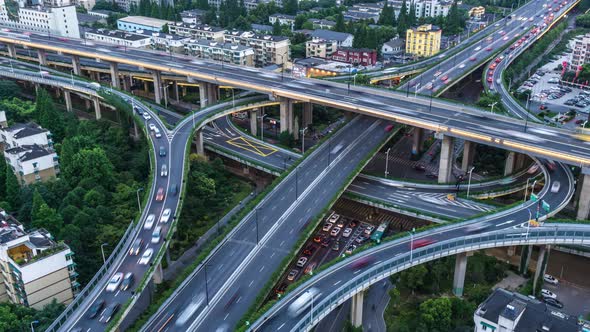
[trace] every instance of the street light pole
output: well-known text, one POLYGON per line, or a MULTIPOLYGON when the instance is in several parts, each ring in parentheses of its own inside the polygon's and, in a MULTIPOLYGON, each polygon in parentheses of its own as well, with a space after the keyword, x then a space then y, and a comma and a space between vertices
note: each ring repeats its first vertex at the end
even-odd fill
POLYGON ((472 175, 472 171, 473 171, 475 167, 471 167, 468 173, 469 173, 468 185, 467 190, 467 198, 469 198, 470 186, 471 179, 472 175))
POLYGON ((140 213, 141 211, 141 204, 139 194, 139 192, 143 190, 144 188, 142 187, 138 189, 137 189, 136 193, 137 195, 138 209, 140 213))
POLYGON ((105 255, 104 252, 104 246, 108 245, 108 243, 102 243, 101 246, 100 245, 103 260, 103 263, 107 264, 106 263, 105 255))
POLYGON ((410 262, 412 262, 413 258, 413 233, 415 230, 415 228, 412 228, 412 231, 408 232, 410 233, 411 240, 410 245, 410 262))
POLYGON ((205 281, 206 299, 207 305, 209 305, 209 300, 208 285, 207 268, 208 264, 206 262, 204 265, 205 281))
POLYGON ((493 115, 494 111, 493 113, 494 106, 499 102, 495 102, 487 106, 491 107, 491 112, 493 115))
POLYGON ((299 167, 297 166, 295 170, 295 178, 296 200, 298 200, 298 171, 299 167))
POLYGON ((261 121, 260 127, 261 129, 261 141, 264 141, 263 136, 263 132, 264 128, 263 125, 264 117, 265 117, 269 114, 265 114, 260 117, 261 121))
POLYGON ((305 152, 305 144, 304 146, 305 140, 305 133, 308 128, 305 128, 301 130, 302 136, 301 135, 302 143, 302 154, 306 153, 305 152))
POLYGON ((255 217, 256 225, 256 240, 257 246, 259 243, 259 234, 258 217, 258 212, 260 208, 256 208, 255 212, 256 214, 256 219, 255 217))
POLYGON ((388 148, 386 152, 385 169, 385 178, 387 178, 389 173, 388 170, 388 161, 389 153, 391 149, 392 148, 388 148))
POLYGON ((527 231, 526 238, 528 239, 530 228, 530 222, 532 218, 532 213, 530 209, 527 209, 529 213, 529 219, 527 221, 527 231))
POLYGON ((34 324, 38 324, 39 322, 38 320, 34 320, 36 321, 32 321, 30 324, 31 330, 33 332, 35 332, 34 328, 34 324))

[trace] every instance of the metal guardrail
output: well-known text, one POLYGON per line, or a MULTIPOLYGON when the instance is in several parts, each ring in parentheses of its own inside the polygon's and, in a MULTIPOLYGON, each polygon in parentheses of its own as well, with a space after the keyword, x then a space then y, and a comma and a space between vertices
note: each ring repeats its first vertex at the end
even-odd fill
POLYGON ((91 89, 82 87, 78 85, 74 85, 57 80, 51 79, 46 79, 41 77, 33 76, 33 73, 29 75, 20 74, 8 71, 0 71, 0 76, 29 81, 41 84, 53 86, 58 86, 65 89, 73 91, 77 91, 86 94, 94 96, 99 96, 96 90, 91 89))
POLYGON ((130 243, 129 239, 133 238, 136 228, 141 227, 141 223, 134 224, 134 222, 131 222, 119 242, 106 261, 86 286, 54 321, 45 331, 48 332, 57 332, 60 328, 82 303, 95 289, 102 277, 107 273, 109 269, 115 262, 122 251, 126 251, 130 243))
POLYGON ((499 232, 494 234, 466 237, 444 241, 426 248, 414 250, 410 260, 410 253, 406 253, 370 269, 357 277, 349 281, 325 297, 322 301, 312 308, 310 313, 300 320, 292 331, 308 331, 331 311, 354 295, 368 288, 373 284, 385 278, 402 270, 439 258, 469 251, 503 246, 541 244, 590 244, 590 226, 568 226, 561 224, 548 229, 544 228, 533 230, 525 237, 521 229, 508 232, 499 232), (559 228, 566 228, 564 231, 559 228))

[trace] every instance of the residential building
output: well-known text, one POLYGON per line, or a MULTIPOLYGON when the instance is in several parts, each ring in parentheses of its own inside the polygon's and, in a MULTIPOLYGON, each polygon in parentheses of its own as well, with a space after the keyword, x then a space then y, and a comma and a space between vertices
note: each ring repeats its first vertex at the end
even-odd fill
POLYGON ((468 13, 470 18, 476 19, 478 20, 482 18, 485 14, 485 7, 481 6, 477 6, 470 9, 468 13))
POLYGON ((295 60, 292 67, 292 75, 295 77, 316 77, 335 76, 341 73, 345 72, 350 71, 350 65, 318 58, 309 57, 307 58, 295 60))
POLYGON ((5 128, 9 125, 8 124, 5 111, 0 111, 0 128, 5 128))
POLYGON ((55 178, 59 172, 58 156, 53 149, 53 145, 50 132, 33 123, 17 124, 6 128, 0 129, 0 136, 4 151, 4 157, 7 163, 15 174, 20 184, 24 185, 55 178))
POLYGON ((590 62, 590 33, 589 33, 575 39, 574 38, 574 43, 572 55, 572 59, 571 63, 574 68, 581 66, 586 63, 590 62))
POLYGON ((403 53, 403 52, 405 48, 405 40, 400 38, 395 37, 397 38, 393 38, 388 41, 384 43, 381 49, 381 54, 385 57, 398 54, 403 53))
POLYGON ((289 61, 290 51, 290 41, 288 37, 257 34, 251 31, 243 31, 233 30, 225 33, 224 39, 225 43, 229 42, 235 45, 241 45, 251 47, 254 51, 254 65, 257 67, 265 67, 272 64, 280 65, 285 64, 289 61))
MULTIPOLYGON (((267 4, 271 2, 273 0, 244 0, 244 5, 247 11, 249 11, 255 8, 260 4, 262 3, 267 4)), ((212 7, 219 8, 223 0, 208 0, 208 4, 212 7)), ((282 7, 282 0, 274 0, 275 3, 279 8, 282 7)))
POLYGON ((175 53, 183 53, 185 50, 185 44, 189 42, 190 37, 177 35, 167 34, 159 32, 155 32, 141 31, 141 30, 137 32, 150 38, 150 44, 153 49, 163 50, 163 51, 175 53))
POLYGON ((474 314, 475 332, 487 332, 491 331, 508 332, 528 332, 532 331, 561 332, 579 332, 578 319, 546 305, 546 304, 536 299, 502 289, 495 289, 491 295, 478 307, 474 314))
POLYGON ((414 3, 415 7, 416 18, 431 17, 436 17, 441 16, 446 17, 450 9, 452 2, 443 0, 442 1, 436 0, 424 0, 420 1, 417 1, 414 3))
POLYGON ((308 22, 311 22, 313 25, 313 29, 332 29, 336 24, 336 22, 328 20, 322 19, 308 19, 308 22))
POLYGON ((372 23, 377 23, 379 19, 380 15, 380 13, 374 12, 363 12, 347 11, 343 13, 344 20, 348 22, 350 21, 355 22, 362 21, 371 20, 374 22, 372 23))
POLYGON ((76 0, 76 5, 84 8, 88 11, 90 10, 95 6, 96 0, 76 0))
POLYGON ((278 21, 280 25, 284 25, 289 26, 292 31, 294 28, 295 20, 295 16, 291 15, 281 14, 276 13, 278 14, 273 14, 269 16, 269 22, 274 25, 276 21, 278 21))
POLYGON ((353 41, 353 35, 348 33, 337 32, 329 30, 318 29, 311 32, 310 34, 311 38, 320 39, 336 44, 336 47, 352 47, 353 41))
POLYGON ((332 41, 328 41, 323 39, 317 38, 313 38, 312 40, 306 41, 306 57, 312 57, 326 59, 331 58, 332 55, 337 51, 338 47, 337 43, 332 41))
POLYGON ((441 34, 441 29, 435 25, 427 24, 408 29, 406 33, 406 53, 415 55, 421 57, 426 57, 434 55, 440 51, 441 34))
POLYGON ((195 9, 191 9, 193 10, 186 10, 181 12, 180 14, 182 22, 189 24, 197 24, 201 23, 202 17, 206 14, 206 10, 195 9))
POLYGON ((203 24, 189 24, 182 22, 178 22, 175 24, 169 25, 169 31, 171 34, 175 34, 183 36, 188 36, 194 39, 202 39, 223 42, 226 30, 218 27, 215 27, 203 24))
POLYGON ((237 65, 248 66, 254 66, 254 61, 255 53, 254 49, 248 46, 233 44, 201 39, 190 39, 185 44, 185 50, 187 55, 191 55, 196 57, 221 61, 237 65))
POLYGON ((153 18, 149 17, 139 16, 127 16, 117 20, 117 29, 132 32, 139 30, 161 32, 164 25, 168 24, 169 26, 174 24, 174 22, 170 21, 153 18))
POLYGON ((101 29, 87 29, 84 34, 86 39, 109 44, 118 45, 131 48, 146 48, 151 46, 151 36, 143 34, 133 33, 125 31, 101 29))
POLYGON ((271 25, 255 24, 251 24, 251 27, 254 32, 262 34, 272 34, 273 30, 273 28, 271 25))
POLYGON ((27 232, 22 225, 13 217, 7 214, 4 210, 0 209, 0 281, 0 302, 9 302, 39 309, 55 300, 59 303, 70 304, 78 290, 79 284, 76 280, 77 274, 75 270, 75 264, 72 259, 74 254, 66 244, 55 242, 50 234, 44 228, 27 232))
POLYGON ((110 14, 114 13, 114 12, 107 10, 91 10, 93 11, 88 11, 89 16, 90 15, 99 17, 103 19, 107 19, 108 18, 110 14))
POLYGON ((339 48, 332 56, 332 60, 348 63, 356 65, 369 66, 373 66, 377 61, 377 51, 372 49, 368 49, 364 48, 360 49, 350 48, 339 48))
POLYGON ((74 38, 80 38, 76 9, 74 5, 70 5, 54 7, 38 5, 25 7, 25 2, 23 1, 17 3, 13 1, 7 4, 5 0, 0 0, 0 23, 3 27, 29 31, 47 35, 60 36, 74 38))

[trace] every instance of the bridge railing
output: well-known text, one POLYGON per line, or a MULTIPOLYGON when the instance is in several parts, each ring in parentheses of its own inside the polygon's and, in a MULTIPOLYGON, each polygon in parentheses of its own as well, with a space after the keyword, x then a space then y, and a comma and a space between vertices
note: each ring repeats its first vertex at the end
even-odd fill
POLYGON ((82 93, 94 96, 98 95, 96 91, 92 89, 83 87, 79 85, 64 82, 59 80, 43 78, 43 77, 34 76, 34 73, 28 74, 27 75, 9 71, 0 71, 0 76, 8 77, 16 79, 24 80, 41 84, 53 86, 57 86, 73 91, 78 91, 82 93))
POLYGON ((102 278, 108 272, 110 267, 114 264, 122 251, 126 251, 130 244, 130 240, 136 232, 137 228, 141 227, 141 223, 134 224, 134 222, 131 222, 117 245, 108 258, 91 280, 87 284, 82 291, 78 293, 74 299, 66 308, 45 331, 48 332, 56 332, 66 323, 68 319, 84 301, 87 297, 91 295, 102 278))
POLYGON ((552 227, 532 230, 527 234, 521 229, 516 231, 502 232, 485 235, 477 235, 444 241, 421 249, 417 249, 403 254, 371 269, 344 284, 336 290, 326 295, 323 300, 312 308, 295 326, 294 331, 308 331, 330 312, 352 296, 368 288, 373 284, 393 274, 406 269, 441 257, 448 256, 463 252, 494 247, 517 245, 544 244, 590 244, 590 226, 568 226, 563 224, 552 227))

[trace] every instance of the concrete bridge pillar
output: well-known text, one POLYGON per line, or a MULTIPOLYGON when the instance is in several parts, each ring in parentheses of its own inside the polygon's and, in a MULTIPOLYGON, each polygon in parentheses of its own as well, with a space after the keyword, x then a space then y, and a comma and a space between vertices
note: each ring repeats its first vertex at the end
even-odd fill
POLYGON ((413 129, 412 144, 412 155, 416 156, 417 155, 422 151, 423 133, 423 129, 421 128, 416 127, 413 129))
POLYGON ((143 89, 145 93, 149 93, 149 85, 147 81, 143 80, 142 83, 143 81, 143 89))
POLYGON ((302 129, 307 127, 311 124, 313 123, 313 104, 309 102, 303 104, 303 127, 302 129))
POLYGON ((123 77, 122 75, 123 90, 129 92, 131 91, 131 76, 128 76, 124 75, 123 77))
POLYGON ((217 103, 217 102, 219 98, 219 87, 217 84, 207 83, 207 95, 208 103, 209 105, 217 103))
POLYGON ((521 153, 517 153, 516 155, 515 162, 515 171, 517 171, 522 169, 525 167, 525 163, 527 158, 527 155, 521 153))
POLYGON ((507 155, 506 159, 504 172, 504 176, 507 176, 511 174, 515 171, 516 156, 516 152, 510 151, 507 155))
POLYGON ((289 133, 293 133, 293 101, 287 98, 281 97, 280 100, 280 132, 288 131, 289 133))
POLYGON ((162 85, 161 72, 159 71, 153 71, 152 75, 153 75, 154 88, 155 102, 160 105, 162 98, 162 85))
POLYGON ((204 144, 203 135, 202 129, 200 129, 195 132, 194 143, 198 154, 202 156, 205 156, 204 148, 204 144))
POLYGON ((351 322, 354 327, 362 327, 363 308, 364 292, 362 291, 353 296, 351 302, 352 302, 351 309, 351 322))
POLYGON ((41 49, 38 49, 37 52, 38 60, 40 65, 43 66, 47 66, 47 58, 45 50, 41 49))
POLYGON ((199 82, 200 105, 201 109, 202 108, 206 107, 209 103, 208 98, 208 93, 207 88, 208 90, 208 84, 205 82, 199 82))
POLYGON ((523 274, 527 272, 528 266, 529 265, 533 249, 533 245, 529 245, 527 246, 523 246, 521 254, 521 259, 519 267, 519 272, 523 274))
POLYGON ((118 64, 114 62, 111 62, 110 64, 110 68, 111 82, 112 86, 116 88, 120 89, 120 82, 119 75, 118 64))
POLYGON ((175 80, 173 80, 172 83, 172 95, 174 99, 178 102, 179 102, 180 98, 178 82, 175 80))
POLYGON ((7 44, 8 53, 11 58, 16 58, 17 56, 16 50, 16 46, 13 44, 7 44))
POLYGON ((577 211, 576 220, 584 220, 589 218, 590 212, 590 168, 583 167, 577 185, 580 189, 579 190, 579 197, 577 203, 577 211))
POLYGON ((164 281, 164 277, 162 265, 161 263, 156 266, 153 276, 153 280, 155 284, 160 284, 164 281))
POLYGON ((66 106, 66 110, 69 112, 73 112, 72 101, 71 99, 71 95, 70 91, 66 90, 63 90, 64 98, 66 106))
POLYGON ((101 112, 100 103, 98 97, 93 97, 92 99, 95 111, 96 119, 96 120, 100 120, 101 118, 101 112))
POLYGON ((259 109, 257 108, 255 108, 250 111, 250 131, 253 136, 256 136, 257 134, 257 118, 259 115, 259 109))
POLYGON ((461 168, 463 172, 468 172, 469 170, 473 165, 473 161, 475 156, 475 152, 476 144, 475 142, 468 141, 464 141, 463 156, 462 161, 461 168))
POLYGON ((72 55, 72 66, 74 74, 78 76, 82 76, 81 74, 81 70, 80 57, 77 55, 72 55))
POLYGON ((452 171, 454 155, 454 141, 453 137, 448 136, 444 135, 442 138, 439 167, 438 183, 450 183, 452 179, 452 171))
POLYGON ((533 294, 535 294, 538 280, 542 272, 543 274, 544 272, 544 262, 546 253, 549 251, 550 246, 548 245, 544 245, 540 247, 540 250, 537 259, 536 268, 534 277, 533 282, 533 294))
POLYGON ((456 255, 456 259, 454 275, 453 282, 453 291, 454 295, 458 297, 462 297, 464 289, 464 285, 467 263, 467 253, 461 253, 456 255))

